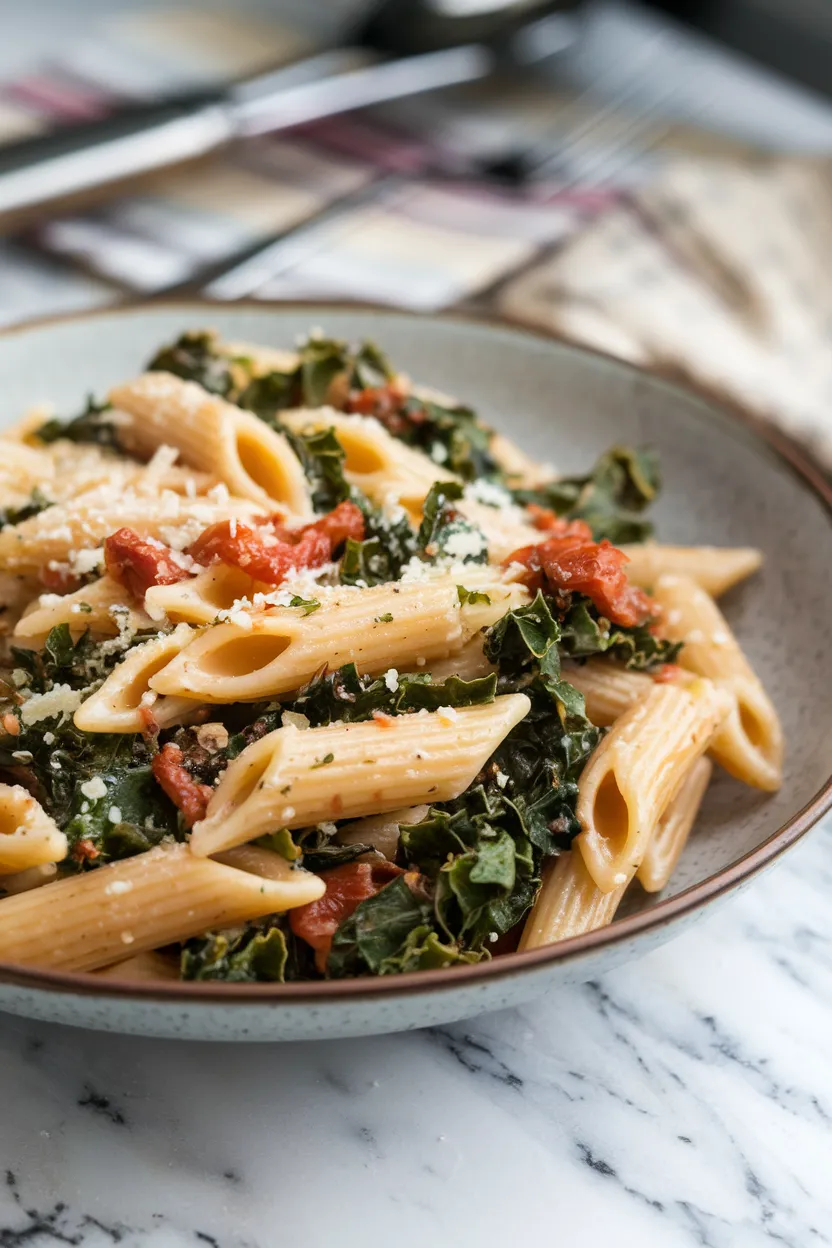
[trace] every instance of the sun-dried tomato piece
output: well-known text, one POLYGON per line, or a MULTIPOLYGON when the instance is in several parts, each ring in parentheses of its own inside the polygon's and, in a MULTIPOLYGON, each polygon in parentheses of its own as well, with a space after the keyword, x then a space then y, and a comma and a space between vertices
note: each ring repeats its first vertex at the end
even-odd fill
POLYGON ((277 587, 293 569, 318 567, 331 560, 336 550, 349 538, 362 539, 364 532, 364 518, 360 509, 352 502, 342 502, 331 512, 312 523, 296 529, 286 529, 280 517, 263 520, 256 528, 238 521, 223 521, 209 527, 193 543, 188 552, 197 562, 207 565, 216 560, 241 568, 256 580, 277 587))
POLYGON ((315 961, 318 971, 324 972, 335 932, 342 922, 353 913, 359 904, 377 893, 396 876, 403 874, 402 869, 390 862, 380 860, 376 862, 364 861, 351 863, 329 870, 321 876, 326 885, 326 892, 320 899, 289 911, 289 923, 294 934, 308 943, 315 951, 315 961))
POLYGON ((175 561, 170 549, 160 543, 142 538, 130 528, 123 527, 104 541, 104 552, 107 571, 110 577, 126 588, 137 601, 143 602, 145 594, 151 586, 175 584, 191 575, 175 561))
POLYGON ((208 804, 213 791, 210 786, 196 782, 183 764, 183 752, 178 745, 168 741, 153 759, 151 765, 153 775, 159 785, 182 813, 186 826, 190 827, 198 821, 204 818, 208 804))
POLYGON ((569 520, 558 515, 553 510, 530 503, 527 509, 530 515, 534 527, 546 532, 552 537, 577 537, 588 541, 592 541, 592 532, 589 526, 585 521, 578 519, 569 520))
POLYGON ((528 571, 519 578, 533 591, 546 587, 554 593, 579 593, 588 596, 601 614, 613 623, 627 627, 642 624, 656 613, 655 605, 643 591, 629 583, 624 568, 628 557, 607 540, 597 543, 577 535, 551 538, 544 542, 517 550, 504 562, 524 565, 528 571))

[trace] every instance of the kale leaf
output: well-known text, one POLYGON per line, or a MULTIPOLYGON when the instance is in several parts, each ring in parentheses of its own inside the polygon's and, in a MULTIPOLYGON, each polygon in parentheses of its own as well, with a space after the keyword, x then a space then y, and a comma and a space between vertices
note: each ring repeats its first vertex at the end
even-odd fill
POLYGON ((274 920, 266 920, 259 923, 248 923, 244 927, 209 933, 186 942, 181 951, 181 979, 195 981, 221 981, 233 983, 260 982, 284 982, 287 977, 287 967, 289 960, 289 944, 286 930, 274 920))
POLYGON ((53 504, 37 485, 33 490, 28 501, 17 507, 0 508, 0 528, 6 525, 15 525, 38 514, 53 504))
POLYGON ((599 459, 590 473, 584 476, 564 477, 534 489, 514 489, 513 494, 516 501, 525 505, 532 503, 548 508, 569 519, 581 518, 589 524, 596 540, 608 539, 614 544, 645 541, 652 533, 652 526, 642 513, 654 501, 660 489, 660 472, 657 453, 649 447, 635 448, 618 446, 610 449, 599 459))
POLYGON ((581 599, 574 603, 566 613, 561 626, 561 650, 573 658, 583 658, 602 653, 634 670, 650 670, 665 663, 674 662, 681 648, 681 643, 660 639, 652 634, 648 624, 631 627, 613 626, 606 620, 601 621, 590 601, 581 599))
POLYGON ((488 554, 486 541, 480 530, 463 516, 453 504, 463 497, 463 488, 457 481, 435 482, 424 500, 422 521, 417 537, 417 546, 430 559, 445 555, 463 562, 486 562, 488 554))
POLYGON ((492 675, 467 681, 455 676, 434 685, 428 673, 398 674, 396 687, 391 689, 385 679, 361 675, 354 664, 348 664, 333 672, 324 674, 311 681, 286 708, 306 716, 313 727, 325 725, 335 720, 354 722, 370 719, 375 712, 397 715, 420 710, 434 710, 442 706, 459 707, 484 704, 494 700, 497 677, 492 675))
POLYGON ((158 351, 147 365, 147 371, 165 371, 184 379, 196 382, 209 392, 224 397, 231 396, 234 386, 231 363, 228 357, 220 353, 216 335, 209 331, 186 331, 174 342, 158 351))
POLYGON ((394 419, 387 422, 391 432, 410 445, 425 452, 436 462, 467 481, 502 477, 500 468, 490 451, 490 443, 494 432, 480 422, 472 409, 463 405, 446 405, 432 399, 412 395, 403 401, 394 419))
POLYGON ((90 443, 117 451, 121 450, 117 427, 107 415, 112 409, 107 401, 99 402, 90 394, 85 409, 77 416, 69 421, 65 421, 55 418, 48 421, 36 431, 37 438, 43 443, 50 444, 62 438, 78 443, 90 443))

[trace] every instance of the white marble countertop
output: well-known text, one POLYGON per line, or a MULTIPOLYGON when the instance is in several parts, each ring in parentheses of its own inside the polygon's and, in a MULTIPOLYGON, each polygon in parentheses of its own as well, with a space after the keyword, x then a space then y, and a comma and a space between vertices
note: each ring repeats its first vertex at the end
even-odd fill
POLYGON ((443 1029, 374 1039, 287 1045, 200 1045, 93 1034, 0 1015, 0 1248, 44 1248, 49 1245, 247 1248, 352 1248, 506 1248, 540 1241, 561 1248, 764 1248, 824 1248, 832 1239, 832 838, 829 829, 816 832, 748 892, 677 941, 603 980, 553 994, 542 1003, 443 1029))

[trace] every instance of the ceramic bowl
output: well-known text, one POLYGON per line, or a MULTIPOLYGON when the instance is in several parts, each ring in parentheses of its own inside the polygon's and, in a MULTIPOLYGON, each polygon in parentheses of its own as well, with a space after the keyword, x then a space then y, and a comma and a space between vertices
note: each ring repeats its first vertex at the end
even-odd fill
POLYGON ((564 471, 580 470, 613 442, 653 443, 661 452, 666 486, 655 514, 659 536, 668 542, 760 546, 765 554, 764 570, 724 599, 725 611, 782 714, 788 751, 783 790, 764 796, 721 775, 711 789, 694 835, 668 889, 656 898, 641 897, 613 926, 532 952, 510 955, 477 966, 367 980, 281 985, 134 984, 0 964, 0 1010, 112 1031, 223 1040, 268 1040, 359 1035, 422 1027, 520 1003, 568 982, 581 981, 644 953, 704 916, 718 901, 737 892, 799 839, 832 804, 829 741, 832 737, 832 691, 823 677, 832 604, 832 526, 830 490, 783 438, 751 429, 751 422, 678 387, 607 358, 524 331, 449 318, 426 319, 394 312, 341 307, 150 305, 36 324, 0 336, 0 421, 9 422, 34 403, 52 402, 62 415, 74 412, 90 390, 99 393, 140 369, 155 347, 189 327, 212 325, 229 338, 289 346, 298 334, 318 324, 334 336, 375 338, 409 375, 471 403, 491 424, 564 471))

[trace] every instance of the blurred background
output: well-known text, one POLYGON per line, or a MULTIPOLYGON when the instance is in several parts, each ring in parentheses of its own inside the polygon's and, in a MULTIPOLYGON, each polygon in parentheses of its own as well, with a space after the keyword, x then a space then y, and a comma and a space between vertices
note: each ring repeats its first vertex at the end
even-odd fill
POLYGON ((27 0, 0 0, 0 323, 151 297, 367 300, 429 313, 450 309, 505 318, 554 332, 715 389, 775 421, 832 464, 832 6, 831 0, 664 0, 653 5, 604 0, 542 4, 529 0, 388 0, 382 7, 353 0, 27 0))

